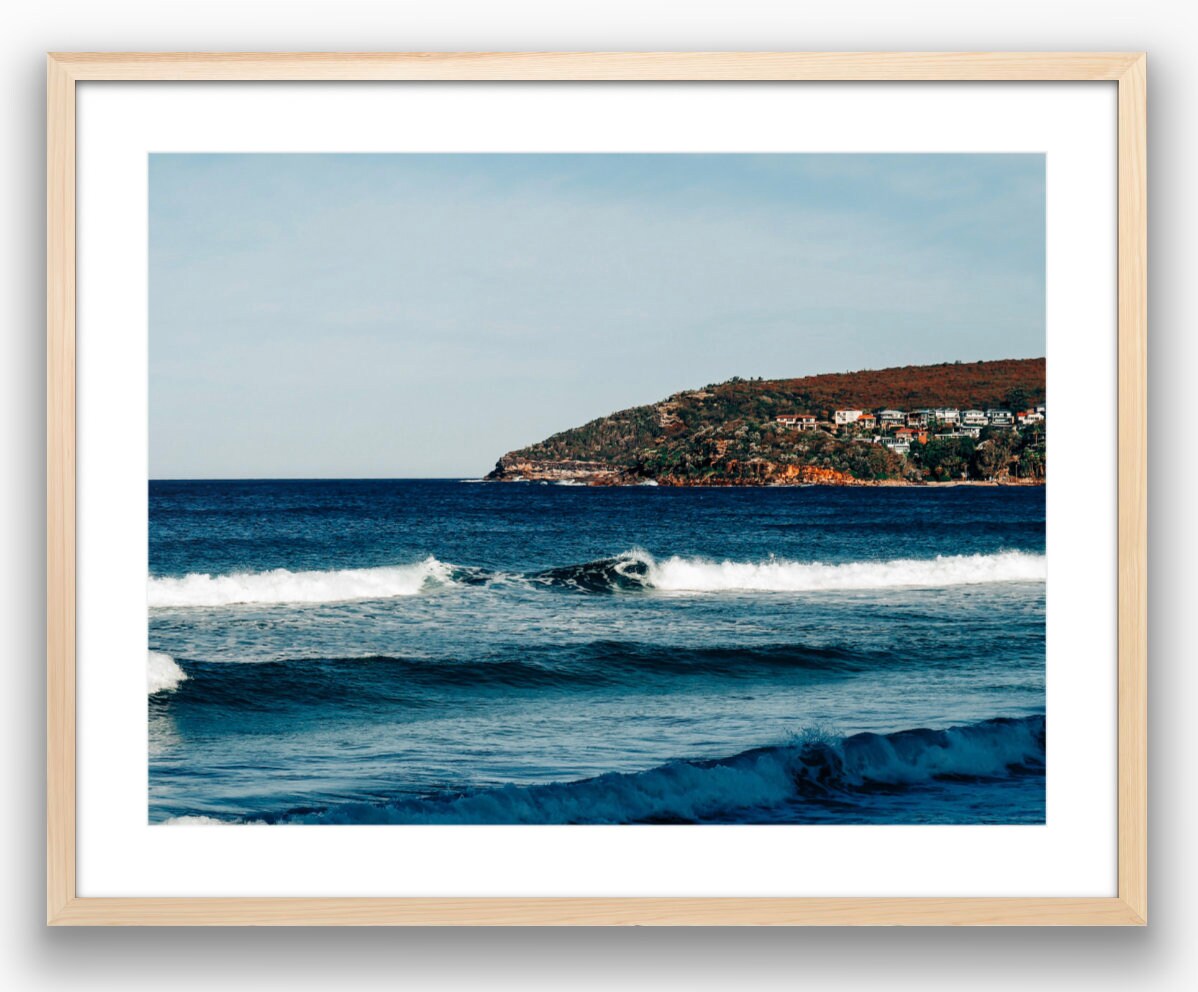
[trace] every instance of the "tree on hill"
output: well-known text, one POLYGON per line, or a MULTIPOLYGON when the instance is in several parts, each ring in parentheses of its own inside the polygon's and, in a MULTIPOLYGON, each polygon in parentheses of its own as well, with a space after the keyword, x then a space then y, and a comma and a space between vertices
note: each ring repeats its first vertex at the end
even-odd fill
POLYGON ((916 443, 911 446, 912 461, 927 471, 934 481, 949 481, 962 478, 967 474, 977 443, 970 437, 959 438, 930 438, 927 443, 916 443))
POLYGON ((1004 398, 1007 409, 1016 412, 1022 411, 1028 409, 1030 402, 1030 394, 1028 390, 1022 386, 1015 386, 1008 390, 1004 398))

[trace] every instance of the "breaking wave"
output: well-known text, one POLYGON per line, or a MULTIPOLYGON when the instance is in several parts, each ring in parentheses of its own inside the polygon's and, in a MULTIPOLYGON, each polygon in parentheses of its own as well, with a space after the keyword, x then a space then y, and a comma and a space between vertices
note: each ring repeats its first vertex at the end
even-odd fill
POLYGON ((162 652, 149 651, 147 662, 147 689, 148 695, 152 696, 158 693, 172 692, 188 677, 171 656, 162 652))
POLYGON ((281 569, 257 573, 237 573, 226 575, 192 574, 182 577, 150 577, 148 585, 148 602, 150 607, 224 606, 242 604, 320 603, 388 598, 415 595, 429 587, 453 582, 452 569, 431 556, 421 562, 408 565, 329 571, 292 571, 281 569))
POLYGON ((837 563, 803 562, 771 558, 757 562, 717 561, 703 558, 675 556, 659 559, 639 548, 614 557, 522 574, 490 571, 479 567, 448 565, 431 556, 416 564, 330 571, 273 571, 224 575, 192 574, 182 577, 150 577, 148 585, 149 607, 216 607, 246 604, 324 603, 412 596, 444 586, 501 586, 508 584, 597 593, 646 590, 693 593, 746 592, 799 592, 893 588, 931 588, 988 583, 1045 581, 1046 556, 1019 551, 913 559, 837 563))
POLYGON ((796 592, 890 588, 928 588, 987 583, 1044 581, 1046 573, 1045 556, 1018 551, 883 561, 863 561, 835 564, 798 562, 773 558, 758 562, 733 562, 674 556, 659 560, 639 549, 615 557, 541 572, 530 577, 535 581, 587 591, 612 591, 645 588, 674 592, 732 592, 741 591, 796 592))
POLYGON ((679 760, 639 773, 611 773, 575 782, 522 786, 511 785, 462 794, 405 800, 388 804, 348 803, 324 809, 295 811, 268 821, 297 823, 518 824, 746 822, 754 818, 746 814, 815 799, 834 800, 877 791, 895 792, 937 781, 985 780, 1043 773, 1045 754, 1045 717, 1038 715, 1024 718, 1002 718, 942 730, 916 729, 883 735, 863 733, 840 739, 809 739, 782 746, 755 749, 726 758, 707 760, 679 760))
POLYGON ((674 682, 678 678, 750 679, 785 672, 791 681, 832 679, 906 660, 893 652, 859 652, 836 646, 768 644, 735 647, 658 645, 604 640, 568 645, 509 647, 479 658, 366 656, 328 659, 300 658, 241 663, 188 660, 191 676, 186 686, 168 702, 172 707, 220 706, 232 709, 258 709, 281 706, 290 702, 376 709, 385 703, 418 704, 459 688, 476 692, 530 689, 568 692, 575 688, 629 685, 643 687, 651 680, 674 682))

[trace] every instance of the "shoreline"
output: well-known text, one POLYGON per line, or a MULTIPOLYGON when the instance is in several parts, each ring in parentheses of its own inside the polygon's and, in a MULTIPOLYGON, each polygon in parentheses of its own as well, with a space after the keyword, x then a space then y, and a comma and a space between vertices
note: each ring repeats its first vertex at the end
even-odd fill
POLYGON ((521 484, 541 484, 561 486, 565 488, 605 488, 726 489, 823 488, 955 488, 959 487, 1004 488, 1042 488, 1047 486, 1046 480, 1021 481, 965 480, 941 481, 863 480, 849 482, 811 481, 757 483, 753 482, 692 482, 645 480, 632 482, 553 478, 484 478, 480 482, 512 485, 521 484))

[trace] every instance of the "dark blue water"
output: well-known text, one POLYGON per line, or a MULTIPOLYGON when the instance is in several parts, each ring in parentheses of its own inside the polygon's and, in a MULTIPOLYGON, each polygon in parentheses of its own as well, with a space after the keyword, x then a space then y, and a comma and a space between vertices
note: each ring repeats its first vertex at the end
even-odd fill
POLYGON ((1044 490, 1039 488, 829 488, 723 489, 603 488, 445 481, 151 482, 150 487, 150 818, 323 823, 1035 823, 1044 821, 1044 490))

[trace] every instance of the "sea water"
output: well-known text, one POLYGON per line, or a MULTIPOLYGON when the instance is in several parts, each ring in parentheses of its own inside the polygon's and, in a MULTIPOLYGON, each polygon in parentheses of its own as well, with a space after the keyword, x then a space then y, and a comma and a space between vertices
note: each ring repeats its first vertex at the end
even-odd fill
POLYGON ((151 482, 148 601, 149 817, 152 822, 383 823, 1040 823, 1045 812, 1045 499, 1040 487, 746 488, 596 487, 444 480, 151 482))

